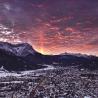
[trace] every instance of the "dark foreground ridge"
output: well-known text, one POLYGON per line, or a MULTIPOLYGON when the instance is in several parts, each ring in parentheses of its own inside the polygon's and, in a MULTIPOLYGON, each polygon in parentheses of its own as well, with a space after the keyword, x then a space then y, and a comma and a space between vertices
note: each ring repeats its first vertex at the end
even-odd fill
POLYGON ((6 69, 10 71, 11 71, 15 70, 13 71, 29 70, 39 69, 44 67, 43 64, 47 64, 57 66, 64 66, 62 67, 69 66, 78 66, 79 68, 83 68, 92 69, 90 70, 98 69, 98 57, 94 56, 90 56, 77 54, 67 54, 69 53, 58 55, 43 55, 34 50, 33 47, 26 43, 19 44, 15 44, 15 45, 5 42, 0 42, 0 67, 2 67, 2 66, 6 69))

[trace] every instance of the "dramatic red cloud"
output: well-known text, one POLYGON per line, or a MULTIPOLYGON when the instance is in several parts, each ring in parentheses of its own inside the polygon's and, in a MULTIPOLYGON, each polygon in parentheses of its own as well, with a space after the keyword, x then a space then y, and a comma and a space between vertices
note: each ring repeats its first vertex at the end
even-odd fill
POLYGON ((58 54, 66 52, 75 53, 80 53, 87 54, 98 55, 98 0, 10 0, 3 0, 0 4, 0 41, 2 41, 14 43, 18 43, 27 42, 31 44, 36 50, 44 54, 58 54))

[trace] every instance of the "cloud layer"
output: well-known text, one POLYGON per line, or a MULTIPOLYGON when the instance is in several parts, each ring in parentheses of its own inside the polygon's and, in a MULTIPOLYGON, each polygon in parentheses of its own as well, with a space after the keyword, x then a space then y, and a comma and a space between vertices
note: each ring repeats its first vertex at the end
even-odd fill
POLYGON ((85 53, 89 54, 98 55, 98 0, 1 0, 0 3, 0 22, 1 28, 7 28, 8 30, 7 31, 9 32, 2 32, 0 29, 0 41, 8 41, 13 43, 22 42, 27 42, 31 44, 34 48, 41 52, 45 53, 54 54, 58 54, 64 52, 81 53, 85 53))

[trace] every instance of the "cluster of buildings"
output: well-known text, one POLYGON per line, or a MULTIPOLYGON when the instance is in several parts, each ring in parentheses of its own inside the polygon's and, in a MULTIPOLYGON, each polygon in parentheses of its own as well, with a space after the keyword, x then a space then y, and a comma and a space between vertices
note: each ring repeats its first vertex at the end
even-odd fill
POLYGON ((77 68, 73 67, 68 67, 64 68, 59 68, 47 70, 35 71, 29 74, 19 77, 8 77, 0 79, 0 98, 98 98, 98 71, 93 71, 81 69, 81 70, 77 68))

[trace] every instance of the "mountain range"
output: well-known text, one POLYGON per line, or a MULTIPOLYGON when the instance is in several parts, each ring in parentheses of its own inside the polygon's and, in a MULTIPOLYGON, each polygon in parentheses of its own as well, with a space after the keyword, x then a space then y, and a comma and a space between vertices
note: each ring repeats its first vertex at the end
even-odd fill
POLYGON ((38 52, 34 49, 33 48, 32 46, 27 43, 15 44, 13 44, 5 42, 0 42, 0 67, 2 67, 2 66, 6 69, 10 71, 17 71, 26 70, 30 70, 34 69, 33 70, 42 68, 46 67, 44 65, 46 64, 56 66, 60 66, 64 67, 69 66, 77 66, 79 68, 86 68, 92 70, 98 69, 98 57, 94 56, 91 56, 79 54, 74 54, 66 53, 58 55, 44 55, 38 52))

